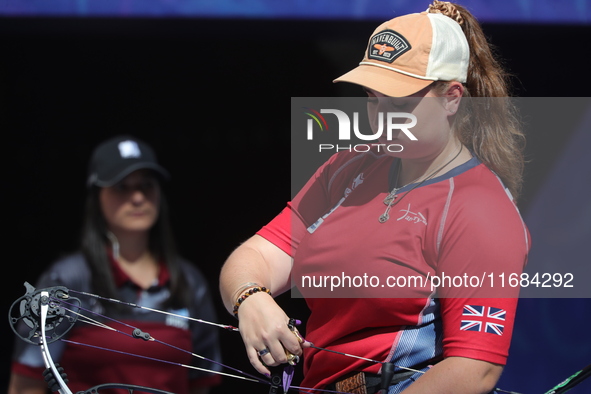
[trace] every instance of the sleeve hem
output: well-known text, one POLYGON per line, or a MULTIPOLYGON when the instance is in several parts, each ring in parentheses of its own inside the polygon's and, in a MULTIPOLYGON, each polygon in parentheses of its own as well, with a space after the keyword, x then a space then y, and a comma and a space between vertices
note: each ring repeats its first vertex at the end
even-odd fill
POLYGON ((264 238, 273 244, 278 247, 287 254, 291 256, 292 252, 291 244, 289 242, 285 242, 284 240, 277 236, 271 231, 265 227, 262 227, 256 234, 264 238))
POLYGON ((444 351, 444 358, 453 357, 461 357, 479 360, 501 365, 506 365, 507 357, 506 355, 498 354, 482 350, 471 349, 463 348, 452 348, 444 351))

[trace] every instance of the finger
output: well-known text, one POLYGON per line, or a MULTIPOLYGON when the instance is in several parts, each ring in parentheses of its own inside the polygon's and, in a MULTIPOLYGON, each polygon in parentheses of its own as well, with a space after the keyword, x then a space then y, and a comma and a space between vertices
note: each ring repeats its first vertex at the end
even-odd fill
POLYGON ((285 333, 282 333, 281 341, 285 350, 294 355, 301 356, 303 352, 302 349, 302 344, 305 342, 302 337, 301 341, 298 336, 296 336, 292 331, 288 329, 285 333))
POLYGON ((291 322, 295 319, 290 319, 289 329, 296 338, 297 341, 300 349, 300 353, 292 352, 293 354, 300 355, 303 353, 302 349, 306 347, 309 347, 309 342, 303 338, 303 337, 295 325, 291 324, 291 322))
POLYGON ((260 356, 261 360, 268 366, 275 366, 279 364, 285 364, 288 360, 288 355, 286 355, 286 351, 290 354, 301 356, 303 352, 300 341, 301 337, 296 336, 288 327, 286 319, 285 323, 280 322, 273 327, 264 331, 262 334, 261 342, 256 341, 255 344, 260 342, 260 348, 265 344, 270 353, 260 356))
POLYGON ((261 362, 261 358, 259 358, 258 352, 255 348, 251 347, 250 346, 247 350, 247 355, 250 362, 253 367, 260 373, 264 375, 269 377, 271 374, 269 369, 261 362))
POLYGON ((286 362, 288 358, 282 355, 287 351, 292 354, 300 356, 302 353, 302 348, 301 344, 305 341, 303 339, 295 327, 290 328, 288 325, 288 320, 286 320, 285 324, 280 323, 268 332, 270 333, 268 340, 263 339, 267 343, 280 343, 281 348, 277 347, 268 348, 273 351, 272 352, 274 359, 279 362, 286 362), (275 341, 270 341, 271 338, 275 338, 275 341), (281 351, 283 348, 283 354, 281 351))
POLYGON ((265 355, 270 353, 270 350, 266 347, 261 350, 257 352, 258 356, 261 357, 265 356, 265 355))
POLYGON ((287 362, 287 358, 284 347, 282 343, 278 341, 274 341, 271 345, 267 346, 269 353, 259 358, 268 366, 276 366, 287 362))

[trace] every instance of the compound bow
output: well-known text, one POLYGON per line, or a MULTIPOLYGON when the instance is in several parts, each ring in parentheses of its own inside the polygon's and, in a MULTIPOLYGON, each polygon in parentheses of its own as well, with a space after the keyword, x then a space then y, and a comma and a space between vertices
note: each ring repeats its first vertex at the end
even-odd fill
MULTIPOLYGON (((118 330, 83 315, 80 311, 97 314, 83 308, 79 299, 71 296, 70 292, 79 294, 154 312, 168 314, 202 323, 216 326, 232 331, 239 331, 238 327, 210 322, 196 318, 183 316, 113 299, 107 299, 93 294, 71 290, 61 285, 38 290, 25 281, 26 293, 15 301, 10 308, 8 317, 11 328, 21 340, 40 347, 46 369, 44 375, 50 389, 61 394, 73 394, 67 385, 66 375, 61 367, 53 361, 48 345, 58 340, 84 346, 90 345, 69 341, 63 338, 78 320, 97 325, 129 336, 147 341, 157 341, 165 345, 172 346, 157 340, 139 328, 102 316, 112 321, 128 326, 133 330, 131 334, 118 330), (19 330, 18 326, 23 325, 29 329, 19 330)), ((293 388, 301 393, 316 393, 320 392, 348 394, 330 390, 305 388, 291 385, 294 371, 293 367, 300 359, 296 357, 289 357, 289 363, 284 369, 282 374, 274 374, 268 379, 261 378, 185 350, 179 349, 199 358, 212 362, 240 374, 238 375, 195 367, 163 360, 153 360, 201 370, 230 377, 270 385, 269 394, 286 393, 293 388)), ((136 391, 154 394, 174 394, 164 390, 141 386, 121 383, 104 383, 75 394, 96 394, 105 389, 124 389, 131 393, 136 391)), ((543 394, 563 394, 591 376, 591 365, 588 365, 543 394)), ((388 362, 382 362, 310 345, 316 349, 382 364, 382 370, 392 373, 395 367, 400 369, 423 373, 419 370, 398 366, 388 362)), ((293 318, 288 326, 299 337, 293 318)), ((496 391, 508 394, 520 394, 496 388, 496 391)), ((120 352, 116 350, 101 348, 109 351, 120 352)), ((129 354, 138 357, 144 356, 129 354)))

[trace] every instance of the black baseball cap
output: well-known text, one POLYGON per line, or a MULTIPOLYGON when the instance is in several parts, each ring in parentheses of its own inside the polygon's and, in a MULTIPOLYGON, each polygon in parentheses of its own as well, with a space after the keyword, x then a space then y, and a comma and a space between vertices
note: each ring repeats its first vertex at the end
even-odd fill
POLYGON ((121 135, 110 139, 97 146, 93 152, 89 165, 87 182, 87 186, 109 187, 120 181, 128 175, 137 170, 144 169, 149 169, 154 171, 165 179, 168 179, 170 175, 157 161, 155 153, 151 147, 145 142, 132 136, 126 135, 121 135))

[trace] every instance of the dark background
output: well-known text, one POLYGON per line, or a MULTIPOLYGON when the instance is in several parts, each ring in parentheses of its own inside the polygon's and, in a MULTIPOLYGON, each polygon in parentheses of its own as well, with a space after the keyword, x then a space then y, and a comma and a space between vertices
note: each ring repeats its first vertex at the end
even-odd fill
MULTIPOLYGON (((223 310, 217 291, 217 277, 222 263, 230 251, 279 212, 290 197, 290 97, 360 95, 359 89, 330 81, 358 64, 370 33, 381 22, 200 19, 69 19, 13 18, 0 20, 0 126, 2 137, 4 283, 3 312, 24 292, 23 281, 34 282, 44 267, 64 253, 76 249, 85 185, 87 159, 93 147, 106 138, 119 133, 131 133, 152 143, 162 163, 172 174, 172 180, 166 187, 180 250, 209 276, 222 323, 234 324, 234 319, 223 310)), ((512 74, 516 95, 531 97, 589 96, 588 63, 583 49, 590 36, 591 28, 585 26, 484 24, 484 29, 512 74)), ((569 138, 571 128, 550 133, 528 130, 526 181, 520 207, 525 213, 569 138)), ((532 360, 532 365, 512 365, 505 374, 520 384, 501 387, 528 393, 547 389, 566 377, 556 363, 573 372, 591 360, 532 360), (518 381, 525 368, 537 381, 518 381), (544 374, 537 374, 534 361, 545 365, 544 374)), ((222 331, 224 358, 227 364, 252 372, 238 334, 222 331)), ((8 325, 0 325, 3 335, 0 383, 7 384, 12 338, 8 325)), ((215 393, 266 391, 256 385, 227 379, 215 393)), ((290 315, 305 320, 307 311, 303 302, 284 295, 280 299, 290 315)), ((580 300, 583 317, 591 310, 589 302, 580 300)), ((589 325, 588 316, 576 324, 589 325)), ((582 385, 572 393, 587 391, 582 385)), ((556 341, 569 333, 560 332, 556 341)))

